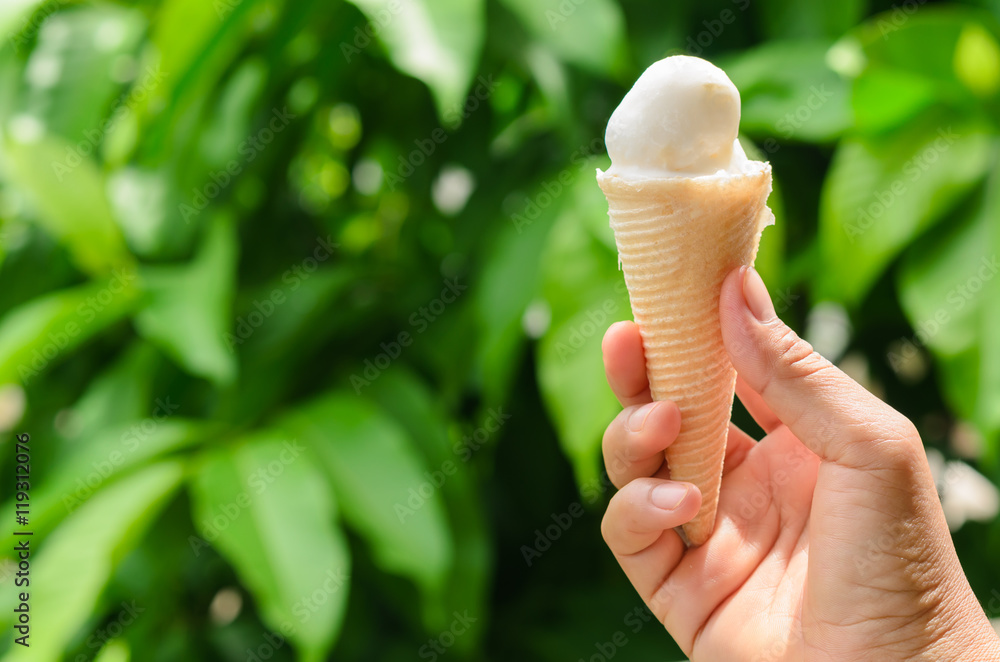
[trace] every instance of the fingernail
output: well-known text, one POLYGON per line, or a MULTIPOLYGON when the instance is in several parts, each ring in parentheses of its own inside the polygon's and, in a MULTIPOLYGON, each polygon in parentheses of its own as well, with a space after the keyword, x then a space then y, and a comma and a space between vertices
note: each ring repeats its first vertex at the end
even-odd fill
POLYGON ((658 402, 653 402, 642 406, 635 410, 628 418, 626 424, 626 428, 632 432, 638 432, 642 430, 647 418, 660 403, 658 402))
POLYGON ((675 510, 684 500, 690 489, 690 485, 683 483, 664 483, 655 487, 651 493, 651 501, 658 508, 666 510, 675 510))
POLYGON ((743 292, 747 306, 756 318, 762 322, 768 322, 776 317, 775 309, 765 285, 760 276, 753 267, 748 267, 744 273, 743 292))

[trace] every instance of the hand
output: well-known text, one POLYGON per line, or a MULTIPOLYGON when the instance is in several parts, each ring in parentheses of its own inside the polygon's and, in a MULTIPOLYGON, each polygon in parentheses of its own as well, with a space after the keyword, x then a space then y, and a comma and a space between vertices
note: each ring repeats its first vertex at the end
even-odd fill
POLYGON ((965 578, 950 537, 918 433, 906 418, 879 400, 818 354, 777 318, 763 282, 753 269, 732 272, 723 285, 720 308, 724 342, 739 376, 736 393, 767 435, 759 443, 731 425, 715 531, 703 546, 688 549, 673 529, 693 518, 701 503, 695 486, 669 481, 663 452, 680 430, 680 412, 671 401, 651 403, 640 335, 632 322, 614 324, 605 335, 603 350, 608 381, 625 409, 608 427, 603 446, 606 468, 619 491, 611 500, 601 527, 606 541, 646 604, 694 662, 904 660, 1000 660, 1000 644, 965 578))

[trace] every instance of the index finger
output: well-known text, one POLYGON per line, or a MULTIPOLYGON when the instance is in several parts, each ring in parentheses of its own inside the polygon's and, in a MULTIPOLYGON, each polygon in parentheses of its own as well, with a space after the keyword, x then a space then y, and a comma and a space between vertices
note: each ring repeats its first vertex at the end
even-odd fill
POLYGON ((652 401, 646 371, 646 364, 641 336, 637 325, 630 321, 622 321, 611 325, 605 335, 602 344, 602 348, 605 370, 609 385, 623 407, 645 404, 652 401))

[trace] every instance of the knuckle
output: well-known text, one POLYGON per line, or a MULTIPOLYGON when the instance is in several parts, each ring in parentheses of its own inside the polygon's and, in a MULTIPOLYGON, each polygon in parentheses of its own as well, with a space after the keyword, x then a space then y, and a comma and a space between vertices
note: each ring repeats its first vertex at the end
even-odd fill
POLYGON ((878 408, 874 414, 877 423, 875 428, 878 438, 887 442, 897 444, 902 447, 922 445, 920 435, 916 427, 908 418, 889 406, 879 401, 878 408))
POLYGON ((900 414, 894 412, 881 423, 880 438, 885 448, 892 451, 892 456, 909 463, 916 456, 923 455, 923 447, 919 433, 913 423, 900 414))
POLYGON ((805 378, 821 372, 833 366, 829 361, 817 352, 813 348, 808 342, 800 337, 790 327, 784 326, 775 341, 777 367, 784 371, 786 376, 792 378, 805 378))
POLYGON ((605 429, 602 441, 602 447, 606 457, 616 448, 624 430, 625 415, 628 410, 626 409, 617 415, 608 425, 605 429))
POLYGON ((873 435, 874 439, 872 465, 889 470, 893 475, 918 473, 925 462, 925 454, 921 438, 917 429, 911 421, 901 414, 892 409, 874 426, 873 435))
POLYGON ((918 447, 922 447, 922 442, 920 434, 916 427, 910 419, 895 411, 892 422, 897 433, 901 440, 906 441, 918 447))
POLYGON ((602 440, 602 447, 606 461, 610 450, 614 442, 614 431, 615 423, 614 421, 605 429, 602 440))
POLYGON ((902 442, 920 444, 920 435, 916 427, 908 418, 887 405, 883 405, 884 409, 887 410, 882 418, 883 435, 888 438, 894 439, 902 442))
POLYGON ((758 378, 752 381, 748 381, 748 385, 759 393, 765 394, 772 388, 774 381, 785 381, 805 379, 828 372, 836 372, 834 366, 824 357, 813 349, 810 343, 800 337, 787 325, 780 322, 761 343, 770 347, 761 352, 762 369, 758 378))
POLYGON ((618 492, 611 499, 601 522, 601 534, 606 544, 614 551, 620 538, 619 532, 631 526, 631 509, 628 505, 625 492, 618 492))
MULTIPOLYGON (((922 461, 922 449, 918 449, 911 443, 901 441, 897 439, 886 439, 879 443, 878 455, 879 459, 876 468, 886 470, 890 476, 912 476, 919 472, 922 461)), ((898 482, 894 480, 890 482, 898 482)))
POLYGON ((636 536, 642 535, 649 530, 649 524, 644 517, 641 516, 638 510, 630 509, 624 515, 622 519, 621 526, 622 530, 628 535, 629 539, 633 539, 636 536))
POLYGON ((610 428, 606 431, 602 451, 605 469, 616 487, 621 487, 622 478, 628 471, 631 464, 629 457, 617 443, 617 433, 612 431, 610 428))

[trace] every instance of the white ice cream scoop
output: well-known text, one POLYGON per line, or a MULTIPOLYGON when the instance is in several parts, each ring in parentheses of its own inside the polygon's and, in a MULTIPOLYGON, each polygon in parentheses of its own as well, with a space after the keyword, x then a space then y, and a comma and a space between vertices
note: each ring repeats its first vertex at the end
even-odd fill
POLYGON ((608 201, 609 215, 633 313, 641 335, 651 398, 675 402, 685 423, 665 454, 671 480, 695 484, 702 496, 699 514, 682 527, 689 544, 704 544, 715 528, 736 375, 722 337, 719 304, 723 281, 738 267, 753 265, 763 228, 775 218, 766 203, 771 190, 771 167, 766 162, 748 161, 737 140, 740 117, 740 96, 731 80, 716 66, 694 57, 676 56, 656 62, 644 72, 610 118, 605 140, 613 167, 595 176, 608 201))
POLYGON ((744 172, 747 158, 737 139, 740 119, 740 98, 738 90, 723 71, 709 62, 696 57, 677 55, 655 62, 642 74, 611 116, 604 139, 613 164, 607 173, 625 176, 656 177, 713 175, 721 171, 732 173, 744 172))

